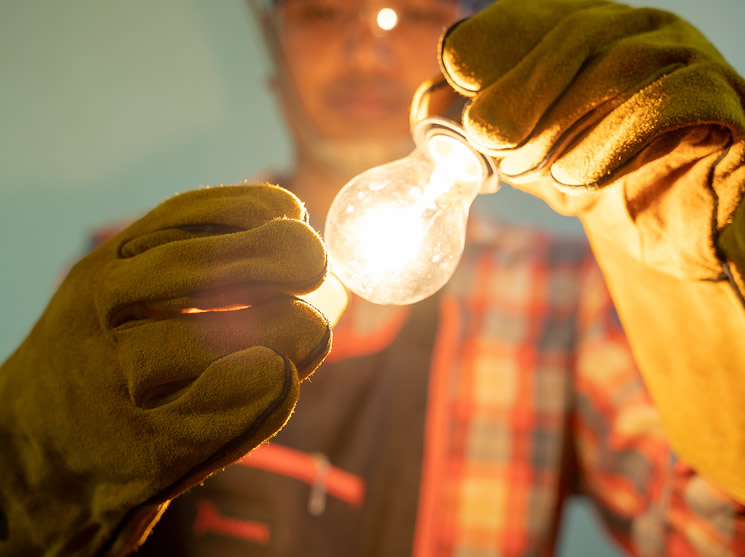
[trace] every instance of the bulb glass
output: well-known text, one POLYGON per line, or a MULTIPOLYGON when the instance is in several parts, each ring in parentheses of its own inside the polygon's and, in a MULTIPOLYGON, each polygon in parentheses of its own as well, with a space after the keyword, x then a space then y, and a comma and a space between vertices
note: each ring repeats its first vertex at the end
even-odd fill
POLYGON ((478 157, 463 141, 449 134, 435 134, 405 158, 366 171, 349 182, 334 199, 327 217, 325 235, 331 269, 349 289, 368 300, 380 304, 410 304, 430 296, 449 280, 459 261, 464 247, 468 211, 485 178, 485 170, 478 157))

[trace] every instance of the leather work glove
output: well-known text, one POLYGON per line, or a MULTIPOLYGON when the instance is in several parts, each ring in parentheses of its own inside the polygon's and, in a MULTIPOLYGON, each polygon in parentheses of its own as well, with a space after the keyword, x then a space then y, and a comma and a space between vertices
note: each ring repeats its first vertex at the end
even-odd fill
POLYGON ((543 198, 559 212, 591 218, 591 206, 601 204, 614 207, 612 211, 602 206, 603 229, 635 257, 660 270, 681 278, 716 279, 722 274, 721 263, 714 249, 716 234, 728 224, 743 195, 745 148, 745 82, 695 28, 671 13, 653 9, 640 9, 600 0, 501 0, 479 15, 451 28, 442 41, 441 62, 448 81, 458 92, 472 98, 463 115, 463 124, 475 146, 499 159, 502 178, 543 198), (587 194, 614 184, 614 189, 601 196, 587 194))
POLYGON ((330 330, 323 314, 295 297, 319 286, 327 270, 323 243, 307 224, 304 206, 293 194, 273 185, 206 188, 174 196, 85 257, 73 267, 26 340, 1 368, 0 385, 0 555, 117 555, 126 553, 144 539, 168 501, 250 451, 279 430, 293 411, 301 381, 318 366, 330 349, 330 330))
MULTIPOLYGON (((745 186, 745 82, 695 28, 669 12, 596 0, 502 0, 448 30, 441 41, 440 68, 454 90, 470 99, 462 113, 462 123, 473 146, 496 159, 503 180, 544 199, 560 213, 579 215, 604 274, 638 363, 674 449, 682 458, 739 500, 745 502, 745 410, 745 343, 741 342, 744 325, 745 209, 741 208, 745 186)), ((433 97, 443 94, 435 82, 422 87, 412 107, 412 120, 441 110, 433 97)))

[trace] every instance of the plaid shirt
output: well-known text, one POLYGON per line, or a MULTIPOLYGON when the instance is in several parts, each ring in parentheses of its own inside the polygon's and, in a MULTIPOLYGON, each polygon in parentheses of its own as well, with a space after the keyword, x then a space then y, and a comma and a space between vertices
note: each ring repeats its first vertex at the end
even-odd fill
MULTIPOLYGON (((636 368, 600 272, 584 241, 558 239, 532 229, 473 220, 469 232, 469 243, 458 271, 439 296, 440 317, 429 381, 423 464, 413 553, 416 557, 550 555, 554 549, 564 497, 578 491, 592 498, 611 535, 633 556, 745 555, 745 510, 676 458, 668 446, 655 409, 636 368)), ((209 482, 231 482, 231 468, 269 469, 317 488, 317 470, 322 470, 329 494, 358 509, 366 494, 360 479, 330 463, 273 443, 261 447, 209 482)), ((405 307, 381 308, 354 298, 335 332, 332 362, 384 350, 406 323, 410 310, 405 307)), ((219 501, 197 500, 190 548, 214 535, 246 541, 245 554, 251 554, 251 544, 266 544, 273 534, 267 525, 231 516, 219 501)), ((111 236, 119 226, 99 232, 95 245, 111 236)))
POLYGON ((441 298, 442 320, 431 384, 420 507, 415 544, 415 556, 501 556, 550 554, 554 545, 562 501, 568 491, 581 491, 593 500, 612 536, 632 555, 745 555, 745 510, 680 461, 671 453, 652 403, 637 370, 599 269, 586 246, 575 241, 558 241, 531 229, 479 225, 463 264, 441 298))

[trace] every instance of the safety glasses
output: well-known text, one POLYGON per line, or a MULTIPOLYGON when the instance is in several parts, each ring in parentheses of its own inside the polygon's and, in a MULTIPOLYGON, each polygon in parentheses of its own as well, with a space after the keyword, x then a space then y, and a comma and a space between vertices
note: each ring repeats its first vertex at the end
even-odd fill
POLYGON ((343 35, 351 29, 358 29, 360 25, 365 25, 377 36, 385 36, 408 35, 410 38, 421 32, 431 33, 433 29, 443 29, 458 19, 459 7, 457 0, 389 0, 362 2, 356 2, 348 0, 281 0, 275 9, 276 20, 279 32, 301 33, 313 38, 329 40, 336 36, 343 35))

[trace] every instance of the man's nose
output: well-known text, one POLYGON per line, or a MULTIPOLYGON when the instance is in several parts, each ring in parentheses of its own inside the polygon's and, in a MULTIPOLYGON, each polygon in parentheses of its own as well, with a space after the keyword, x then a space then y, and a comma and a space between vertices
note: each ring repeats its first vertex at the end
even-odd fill
POLYGON ((358 68, 364 70, 380 69, 392 65, 394 58, 394 52, 389 31, 385 31, 379 27, 373 14, 361 14, 348 23, 345 30, 344 41, 345 62, 352 64, 358 68))

